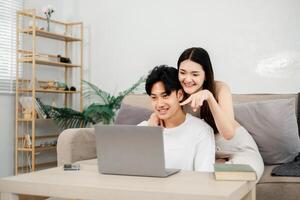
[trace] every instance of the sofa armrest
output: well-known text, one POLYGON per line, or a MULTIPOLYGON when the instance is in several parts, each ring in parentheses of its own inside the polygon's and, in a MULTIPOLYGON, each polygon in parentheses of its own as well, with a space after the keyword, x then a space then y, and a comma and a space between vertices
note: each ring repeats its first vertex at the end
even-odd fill
POLYGON ((73 163, 77 161, 90 159, 95 158, 97 157, 96 152, 96 148, 94 128, 78 128, 76 129, 69 129, 65 130, 59 135, 57 145, 57 162, 58 166, 60 166, 69 163, 73 163))

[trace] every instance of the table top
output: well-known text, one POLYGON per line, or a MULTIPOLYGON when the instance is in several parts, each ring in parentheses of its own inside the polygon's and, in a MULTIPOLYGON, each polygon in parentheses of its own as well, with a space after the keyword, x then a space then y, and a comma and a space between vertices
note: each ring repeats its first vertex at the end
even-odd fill
POLYGON ((106 175, 98 173, 97 165, 82 165, 80 171, 64 171, 62 167, 58 167, 40 171, 0 179, 0 192, 23 194, 42 196, 49 196, 65 198, 88 199, 114 199, 139 199, 148 200, 159 199, 170 199, 174 200, 181 199, 212 199, 216 200, 223 199, 240 199, 251 190, 255 186, 255 182, 241 181, 215 181, 213 173, 209 173, 186 171, 182 171, 176 174, 166 178, 144 177, 134 176, 106 175))

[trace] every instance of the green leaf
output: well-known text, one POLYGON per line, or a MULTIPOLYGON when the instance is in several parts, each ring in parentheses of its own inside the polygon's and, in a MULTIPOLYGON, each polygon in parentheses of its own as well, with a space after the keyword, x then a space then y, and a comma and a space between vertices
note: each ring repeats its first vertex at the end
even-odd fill
POLYGON ((100 89, 95 85, 87 81, 85 81, 83 80, 84 85, 83 96, 86 98, 92 98, 92 101, 94 97, 96 100, 100 100, 100 103, 104 104, 108 104, 109 103, 110 95, 109 93, 104 91, 100 89))
POLYGON ((105 105, 93 103, 84 111, 83 115, 87 118, 91 119, 92 123, 95 124, 101 122, 106 123, 111 121, 115 115, 115 114, 112 109, 109 105, 105 105))
POLYGON ((86 127, 90 122, 90 119, 86 118, 82 113, 69 108, 59 108, 43 104, 41 104, 42 108, 46 111, 47 115, 56 122, 61 129, 74 128, 86 127))

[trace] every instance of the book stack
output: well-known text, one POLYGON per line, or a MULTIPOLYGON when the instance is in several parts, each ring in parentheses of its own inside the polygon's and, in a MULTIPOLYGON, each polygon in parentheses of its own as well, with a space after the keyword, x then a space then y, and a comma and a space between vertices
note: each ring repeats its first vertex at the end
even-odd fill
POLYGON ((215 179, 218 180, 240 180, 255 181, 257 178, 256 172, 254 170, 250 165, 242 164, 215 164, 214 167, 214 171, 215 179))
POLYGON ((41 100, 39 98, 35 98, 35 108, 39 118, 45 119, 49 118, 48 117, 46 113, 42 107, 41 104, 41 100))

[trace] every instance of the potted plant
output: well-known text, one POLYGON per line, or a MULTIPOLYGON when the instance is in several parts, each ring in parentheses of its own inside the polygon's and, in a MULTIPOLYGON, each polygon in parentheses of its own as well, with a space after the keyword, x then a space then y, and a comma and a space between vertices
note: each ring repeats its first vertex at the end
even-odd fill
POLYGON ((93 103, 88 106, 81 112, 74 110, 70 108, 60 108, 48 105, 42 104, 41 106, 48 116, 56 122, 60 128, 64 129, 71 128, 75 128, 86 127, 90 125, 99 123, 108 124, 113 122, 117 111, 120 107, 124 97, 133 92, 139 89, 140 85, 145 82, 145 77, 141 77, 140 79, 129 88, 123 91, 119 92, 116 96, 112 95, 107 92, 102 90, 95 85, 87 81, 83 81, 84 85, 84 97, 90 99, 93 103))

